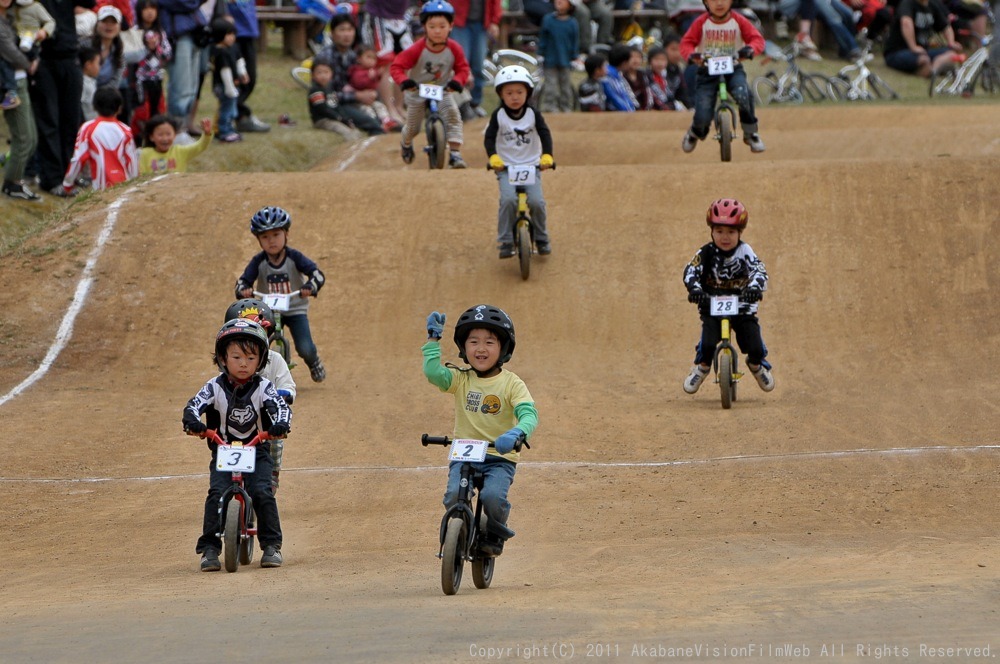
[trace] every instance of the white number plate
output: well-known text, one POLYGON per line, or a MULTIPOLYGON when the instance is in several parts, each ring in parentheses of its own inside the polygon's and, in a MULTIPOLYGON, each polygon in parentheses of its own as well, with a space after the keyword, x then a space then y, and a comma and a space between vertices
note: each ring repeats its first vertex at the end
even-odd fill
POLYGON ((268 305, 273 310, 281 312, 289 311, 291 296, 290 294, 273 293, 275 294, 266 294, 263 299, 264 303, 268 305))
POLYGON ((509 182, 514 185, 533 185, 535 182, 536 169, 534 165, 508 165, 507 169, 509 182))
POLYGON ((739 311, 739 297, 736 295, 730 295, 726 296, 712 296, 710 301, 711 315, 719 317, 732 316, 737 315, 739 311))
POLYGON ((723 75, 732 74, 734 71, 734 64, 732 56, 721 56, 719 57, 713 57, 708 59, 708 71, 710 75, 723 75))
POLYGON ((232 472, 253 473, 255 469, 255 460, 256 456, 255 447, 248 447, 240 445, 217 445, 217 455, 216 470, 226 472, 232 472))
POLYGON ((439 101, 443 101, 444 88, 442 86, 431 84, 420 84, 418 93, 421 98, 439 101))
POLYGON ((449 461, 456 461, 480 462, 484 461, 489 443, 487 441, 468 439, 454 439, 451 448, 449 455, 449 461))

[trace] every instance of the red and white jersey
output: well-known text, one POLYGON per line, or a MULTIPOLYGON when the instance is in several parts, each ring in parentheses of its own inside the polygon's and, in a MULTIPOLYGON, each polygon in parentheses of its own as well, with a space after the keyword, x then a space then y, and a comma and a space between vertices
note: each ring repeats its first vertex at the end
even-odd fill
POLYGON ((418 83, 428 83, 442 86, 453 80, 464 86, 470 77, 471 69, 461 46, 450 37, 440 51, 432 51, 427 44, 425 38, 420 38, 414 44, 397 55, 390 67, 390 75, 397 84, 401 84, 408 78, 418 83))
POLYGON ((761 34, 747 18, 738 12, 732 10, 726 21, 718 22, 707 12, 695 19, 681 40, 680 47, 682 57, 686 60, 695 52, 702 54, 706 57, 727 56, 736 56, 739 49, 746 45, 752 47, 756 55, 763 53, 765 42, 761 34))
POLYGON ((84 123, 79 129, 74 153, 63 183, 65 188, 72 188, 86 164, 90 163, 93 188, 98 191, 137 177, 139 170, 139 160, 132 133, 129 127, 115 118, 99 117, 84 123))

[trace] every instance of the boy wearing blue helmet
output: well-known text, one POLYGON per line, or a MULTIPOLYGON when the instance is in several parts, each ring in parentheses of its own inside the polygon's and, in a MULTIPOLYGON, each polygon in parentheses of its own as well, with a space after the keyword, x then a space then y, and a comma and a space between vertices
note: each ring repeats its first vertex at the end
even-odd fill
POLYGON ((316 297, 326 278, 316 264, 302 253, 287 246, 287 237, 291 222, 290 215, 281 207, 263 207, 251 218, 250 229, 257 239, 262 250, 253 257, 236 283, 235 292, 237 298, 248 298, 254 296, 254 288, 267 294, 290 294, 299 289, 301 295, 290 298, 287 311, 282 312, 282 323, 291 331, 294 345, 297 353, 309 367, 313 382, 322 382, 327 375, 312 338, 307 315, 310 297, 316 297))

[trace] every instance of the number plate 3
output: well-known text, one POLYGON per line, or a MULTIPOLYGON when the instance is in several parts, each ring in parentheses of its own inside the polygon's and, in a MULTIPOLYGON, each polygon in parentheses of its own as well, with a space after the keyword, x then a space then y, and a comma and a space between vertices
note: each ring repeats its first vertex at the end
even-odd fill
POLYGON ((224 472, 232 472, 253 473, 255 469, 256 452, 254 447, 248 447, 241 445, 217 445, 216 470, 224 472))

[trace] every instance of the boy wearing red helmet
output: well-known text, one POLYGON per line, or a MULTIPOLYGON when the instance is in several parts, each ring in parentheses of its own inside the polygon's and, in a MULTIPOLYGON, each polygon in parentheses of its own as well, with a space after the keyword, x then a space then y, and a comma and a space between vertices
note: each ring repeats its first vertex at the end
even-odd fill
POLYGON ((756 312, 767 286, 768 277, 763 263, 748 244, 742 241, 741 235, 748 223, 748 211, 737 199, 724 198, 713 201, 707 212, 706 221, 711 230, 712 241, 700 248, 685 269, 683 280, 688 292, 688 301, 697 304, 702 322, 702 337, 696 348, 695 363, 683 384, 685 392, 694 394, 709 374, 715 348, 721 337, 721 323, 719 318, 710 314, 709 308, 711 295, 740 295, 739 313, 730 320, 740 350, 747 354, 747 366, 762 390, 770 392, 774 387, 774 380, 770 372, 771 366, 766 360, 767 350, 762 338, 756 312))

